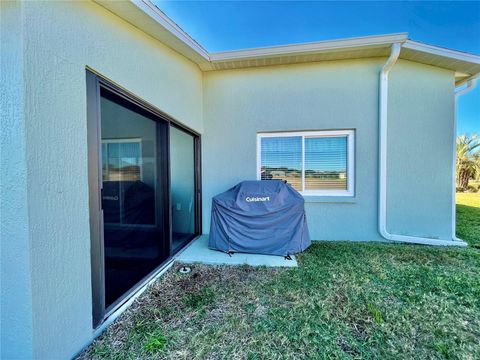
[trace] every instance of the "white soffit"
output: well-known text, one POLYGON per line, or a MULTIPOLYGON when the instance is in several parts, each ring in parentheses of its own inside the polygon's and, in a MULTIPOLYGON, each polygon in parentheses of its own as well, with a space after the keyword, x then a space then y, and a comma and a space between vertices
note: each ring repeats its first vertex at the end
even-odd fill
POLYGON ((480 56, 458 51, 447 49, 426 44, 410 40, 407 40, 402 46, 400 58, 455 71, 455 76, 456 84, 459 85, 463 83, 471 77, 480 73, 480 56))
POLYGON ((389 55, 391 43, 407 41, 407 33, 400 34, 386 35, 323 41, 309 43, 241 50, 213 53, 209 54, 212 66, 212 70, 219 70, 245 67, 275 65, 298 63, 359 58, 376 57, 384 57, 389 55))
POLYGON ((407 60, 447 69, 455 72, 456 85, 460 85, 470 78, 480 73, 480 56, 429 45, 409 40, 406 33, 343 39, 308 43, 221 52, 209 53, 161 11, 158 7, 148 0, 109 1, 105 0, 93 0, 99 4, 194 62, 204 71, 220 70, 275 65, 360 58, 388 57, 390 53, 390 48, 393 43, 402 43, 400 58, 407 60))

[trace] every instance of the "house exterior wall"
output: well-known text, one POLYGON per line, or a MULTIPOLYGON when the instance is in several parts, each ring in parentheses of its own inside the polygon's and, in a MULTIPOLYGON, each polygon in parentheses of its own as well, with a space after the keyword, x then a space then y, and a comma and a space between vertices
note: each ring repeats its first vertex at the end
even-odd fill
POLYGON ((391 234, 410 235, 452 240, 452 215, 453 149, 455 105, 454 93, 455 89, 453 72, 439 68, 420 64, 403 60, 399 60, 391 72, 388 105, 387 197, 387 229, 391 234))
POLYGON ((1 258, 0 278, 0 358, 4 359, 15 358, 32 358, 32 303, 30 273, 29 236, 29 228, 27 202, 27 167, 25 155, 25 139, 24 86, 23 67, 24 59, 24 44, 21 34, 22 22, 16 19, 21 19, 23 10, 21 3, 10 2, 1 4, 0 33, 1 60, 0 74, 1 94, 0 99, 1 119, 0 131, 1 149, 0 153, 1 167, 0 192, 1 246, 0 254, 1 258))
POLYGON ((10 5, 23 10, 3 12, 9 6, 2 2, 2 47, 4 40, 14 47, 15 58, 8 60, 21 60, 17 65, 8 64, 16 70, 7 83, 13 85, 11 97, 16 99, 12 111, 19 120, 12 128, 7 139, 2 135, 2 153, 4 148, 15 157, 6 159, 6 168, 17 170, 5 176, 2 162, 2 214, 13 214, 2 219, 2 274, 16 274, 15 278, 8 281, 7 286, 16 281, 15 291, 4 295, 11 287, 4 287, 2 277, 2 353, 23 358, 30 352, 33 358, 70 358, 93 338, 87 159, 86 65, 195 130, 202 132, 202 74, 198 66, 98 5, 90 2, 28 2, 10 5), (3 222, 15 216, 19 216, 11 223, 18 232, 13 236, 11 231, 3 232, 3 222), (23 34, 23 50, 15 44, 17 34, 23 34), (11 236, 12 240, 4 251, 4 236, 11 236), (7 262, 3 258, 15 251, 20 253, 7 262), (17 339, 3 338, 4 328, 17 339), (4 305, 11 309, 17 306, 14 312, 4 315, 4 305), (3 23, 16 25, 3 33, 3 23), (20 192, 3 197, 4 193, 18 188, 20 192), (22 73, 23 83, 18 81, 22 73))
MULTIPOLYGON (((204 232, 208 232, 210 224, 211 198, 242 180, 256 178, 256 133, 264 131, 277 131, 355 129, 355 196, 351 198, 339 197, 306 197, 306 211, 311 237, 316 240, 385 240, 378 234, 378 74, 386 59, 379 58, 316 63, 211 72, 204 74, 203 196, 204 232)), ((391 71, 389 108, 388 229, 394 233, 419 235, 451 240, 451 191, 453 116, 453 72, 400 60, 391 71)))
POLYGON ((354 198, 336 197, 306 197, 306 213, 312 239, 347 240, 380 240, 376 227, 377 190, 378 104, 378 73, 383 63, 382 59, 374 60, 366 59, 292 65, 212 72, 204 74, 204 115, 203 164, 204 231, 209 232, 211 197, 227 189, 243 179, 256 179, 256 133, 262 131, 278 131, 355 129, 356 181, 354 198))

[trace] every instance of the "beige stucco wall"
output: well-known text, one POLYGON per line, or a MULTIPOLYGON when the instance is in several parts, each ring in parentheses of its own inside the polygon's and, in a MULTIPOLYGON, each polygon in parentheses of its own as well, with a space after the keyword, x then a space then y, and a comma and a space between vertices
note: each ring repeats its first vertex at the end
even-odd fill
POLYGON ((388 122, 387 213, 387 228, 389 232, 396 234, 431 237, 450 240, 452 235, 452 203, 456 200, 452 197, 453 175, 453 149, 455 105, 454 93, 455 89, 454 75, 452 71, 400 59, 391 72, 388 105, 388 122))
MULTIPOLYGON (((87 166, 86 66, 91 68, 193 129, 202 132, 202 74, 198 66, 98 5, 90 2, 32 2, 10 5, 20 11, 10 11, 2 18, 23 25, 18 29, 9 29, 2 33, 2 39, 13 39, 19 31, 23 31, 23 63, 19 68, 24 84, 25 103, 14 105, 23 111, 25 149, 12 146, 1 149, 7 152, 21 151, 25 160, 27 195, 22 208, 28 212, 28 239, 31 287, 32 327, 23 327, 25 334, 15 333, 18 338, 33 339, 24 344, 36 358, 69 358, 89 342, 93 337, 90 267, 90 245, 87 166)), ((4 299, 2 293, 2 303, 18 304, 9 308, 9 324, 2 323, 2 328, 17 328, 14 321, 22 321, 20 312, 29 297, 4 299)), ((2 343, 2 357, 19 356, 18 346, 2 343)), ((12 263, 9 269, 2 269, 14 275, 20 263, 12 263)), ((16 296, 16 291, 5 296, 16 296)))
MULTIPOLYGON (((211 198, 242 180, 256 178, 256 133, 264 131, 283 131, 349 129, 355 129, 355 196, 351 198, 319 197, 306 197, 306 213, 311 236, 316 240, 384 240, 378 233, 378 128, 379 72, 386 59, 374 58, 208 72, 204 76, 203 196, 204 232, 209 232, 210 220, 211 198)), ((400 60, 391 71, 389 109, 388 186, 388 229, 394 233, 422 236, 450 240, 452 236, 451 218, 452 150, 454 107, 453 72, 416 63, 400 60)))
POLYGON ((25 155, 25 145, 24 82, 23 72, 24 52, 24 43, 22 35, 22 8, 17 3, 1 3, 0 20, 0 158, 1 163, 0 194, 0 258, 0 358, 7 358, 14 353, 17 358, 32 358, 32 313, 30 271, 28 208, 27 207, 27 170, 25 155), (10 36, 4 36, 8 31, 10 36))
POLYGON ((356 129, 355 171, 356 175, 355 194, 354 198, 336 197, 306 197, 307 220, 312 238, 318 240, 380 240, 376 230, 377 178, 378 73, 384 59, 363 59, 267 67, 211 72, 204 74, 204 126, 205 132, 203 141, 204 231, 209 232, 211 197, 243 180, 256 178, 256 133, 263 131, 278 131, 356 129))

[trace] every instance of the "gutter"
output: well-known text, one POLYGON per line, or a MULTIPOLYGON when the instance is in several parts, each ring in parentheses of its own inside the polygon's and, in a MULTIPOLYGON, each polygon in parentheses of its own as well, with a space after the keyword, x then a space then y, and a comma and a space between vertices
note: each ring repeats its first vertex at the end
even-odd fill
POLYGON ((390 55, 383 67, 380 73, 379 82, 379 197, 378 220, 378 231, 382 237, 388 240, 397 242, 428 245, 451 246, 467 246, 466 242, 460 240, 455 237, 455 229, 453 229, 452 240, 444 240, 413 236, 399 235, 389 233, 386 226, 387 206, 387 199, 386 195, 387 187, 387 140, 388 118, 388 87, 389 73, 395 64, 399 57, 402 43, 394 43, 391 47, 390 55))
POLYGON ((480 74, 477 74, 473 76, 466 80, 467 84, 465 88, 461 89, 455 91, 455 100, 459 96, 467 93, 474 89, 476 87, 477 81, 480 76, 480 74))

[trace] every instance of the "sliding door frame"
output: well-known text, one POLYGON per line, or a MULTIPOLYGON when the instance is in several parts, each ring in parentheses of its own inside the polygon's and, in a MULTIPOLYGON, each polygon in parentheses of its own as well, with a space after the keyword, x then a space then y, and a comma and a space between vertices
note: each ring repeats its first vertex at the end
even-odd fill
POLYGON ((91 249, 92 312, 94 329, 98 327, 116 310, 122 305, 167 264, 171 261, 173 256, 172 249, 172 223, 170 157, 170 129, 172 125, 194 137, 194 150, 195 218, 195 238, 202 233, 202 212, 201 171, 201 137, 198 132, 182 124, 152 105, 139 98, 125 89, 87 67, 86 72, 87 98, 87 128, 88 162, 89 206, 91 249), (166 123, 166 136, 165 157, 160 157, 162 168, 166 169, 167 176, 166 187, 161 190, 166 192, 165 205, 166 213, 164 218, 166 238, 168 242, 169 254, 167 259, 107 308, 105 306, 105 286, 104 231, 102 203, 102 193, 103 189, 101 154, 101 131, 100 92, 102 88, 113 93, 152 115, 158 120, 166 123))

